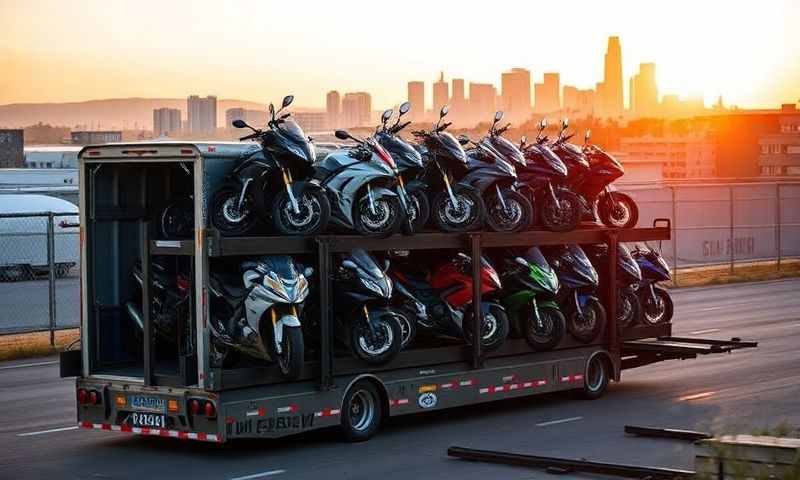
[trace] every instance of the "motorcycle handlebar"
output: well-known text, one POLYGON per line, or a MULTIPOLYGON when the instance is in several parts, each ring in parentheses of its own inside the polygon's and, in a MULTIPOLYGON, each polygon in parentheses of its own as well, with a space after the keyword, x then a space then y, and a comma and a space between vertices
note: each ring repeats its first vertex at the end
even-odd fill
POLYGON ((443 124, 436 130, 439 131, 443 131, 447 129, 451 124, 452 126, 452 122, 447 122, 443 124))
POLYGON ((401 131, 411 124, 411 121, 407 121, 392 128, 392 132, 395 133, 397 133, 401 131))
POLYGON ((252 139, 257 138, 261 135, 261 132, 256 132, 239 138, 240 141, 248 140, 252 139))

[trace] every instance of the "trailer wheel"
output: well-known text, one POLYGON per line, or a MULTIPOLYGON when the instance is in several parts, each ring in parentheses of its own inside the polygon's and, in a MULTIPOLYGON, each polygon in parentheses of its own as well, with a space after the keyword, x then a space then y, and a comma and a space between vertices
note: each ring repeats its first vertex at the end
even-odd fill
POLYGON ((594 355, 588 362, 584 378, 584 384, 580 393, 581 397, 585 399, 592 400, 599 398, 604 394, 608 386, 611 374, 608 362, 602 355, 594 355))
POLYGON ((350 442, 357 442, 369 440, 378 430, 382 422, 384 412, 381 397, 375 385, 369 381, 362 380, 357 382, 350 388, 345 396, 341 410, 341 426, 344 439, 350 442))

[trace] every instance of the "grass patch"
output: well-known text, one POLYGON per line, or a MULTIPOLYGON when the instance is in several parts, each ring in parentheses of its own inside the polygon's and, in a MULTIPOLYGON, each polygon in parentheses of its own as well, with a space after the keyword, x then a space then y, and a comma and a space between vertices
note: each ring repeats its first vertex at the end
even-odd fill
MULTIPOLYGON (((780 270, 777 269, 777 263, 773 261, 767 262, 754 262, 735 265, 732 274, 729 266, 725 265, 679 269, 676 276, 678 288, 683 287, 691 287, 771 280, 796 277, 800 276, 800 260, 790 259, 782 261, 780 270)), ((666 286, 675 287, 674 282, 668 282, 666 286)))
POLYGON ((50 336, 49 332, 39 332, 0 336, 0 361, 4 361, 11 360, 52 355, 64 350, 68 346, 79 338, 79 329, 55 331, 55 346, 50 346, 50 336))

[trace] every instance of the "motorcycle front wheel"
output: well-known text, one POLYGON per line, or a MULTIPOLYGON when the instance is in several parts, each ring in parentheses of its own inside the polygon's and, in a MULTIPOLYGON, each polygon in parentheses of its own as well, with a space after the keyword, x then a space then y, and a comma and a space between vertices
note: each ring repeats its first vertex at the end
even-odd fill
POLYGON ((524 330, 525 337, 530 346, 535 350, 540 351, 552 349, 560 343, 566 331, 566 321, 564 315, 556 308, 538 308, 539 319, 536 319, 531 308, 524 330))
POLYGON ((361 196, 356 204, 354 215, 354 227, 357 232, 362 235, 387 235, 395 233, 399 231, 402 223, 405 219, 399 198, 388 196, 373 200, 374 210, 370 205, 369 197, 366 193, 361 196))
POLYGON ((388 363, 396 357, 402 347, 402 328, 400 323, 394 315, 388 313, 381 316, 374 328, 374 335, 364 319, 357 320, 351 328, 351 348, 356 357, 361 359, 370 364, 376 365, 388 363))
POLYGON ((289 380, 296 380, 301 376, 304 359, 304 342, 301 327, 286 327, 283 332, 281 347, 282 351, 279 355, 276 351, 273 356, 277 361, 282 375, 289 380))
POLYGON ((529 200, 523 195, 516 191, 508 189, 504 189, 500 191, 503 196, 503 201, 499 198, 497 194, 492 195, 486 203, 486 222, 491 230, 497 232, 513 232, 525 229, 532 224, 534 215, 532 206, 529 200))
MULTIPOLYGON (((488 351, 497 349, 502 345, 509 333, 509 322, 505 311, 497 305, 491 305, 486 312, 482 314, 481 323, 481 345, 484 350, 488 351)), ((468 306, 462 322, 463 335, 468 344, 472 345, 473 339, 473 309, 468 306)))
POLYGON ((674 308, 672 299, 667 291, 658 287, 654 287, 655 299, 648 288, 644 288, 640 290, 640 298, 642 310, 642 322, 646 325, 656 325, 669 322, 673 315, 674 308))
POLYGON ((296 197, 297 207, 296 211, 286 190, 281 190, 275 197, 272 203, 272 221, 274 230, 283 235, 315 235, 325 230, 330 218, 330 204, 323 191, 313 188, 306 188, 300 196, 296 197))
POLYGON ((455 205, 446 191, 438 193, 433 201, 432 212, 436 225, 442 232, 464 232, 478 229, 482 226, 485 216, 485 206, 478 192, 472 189, 456 184, 453 188, 455 205))
POLYGON ((224 236, 244 236, 249 234, 255 229, 257 222, 254 198, 247 192, 240 206, 239 202, 241 190, 237 185, 226 185, 219 189, 212 198, 210 208, 212 225, 224 236))
POLYGON ((581 216, 581 205, 580 200, 576 194, 572 192, 563 190, 557 190, 555 194, 558 204, 549 193, 545 193, 541 198, 540 209, 540 214, 541 222, 546 230, 554 232, 566 232, 574 230, 580 222, 581 216))
POLYGON ((579 341, 583 343, 588 343, 596 339, 602 330, 606 322, 606 311, 597 299, 589 299, 579 312, 574 305, 571 305, 566 315, 567 321, 567 328, 571 335, 579 341))
POLYGON ((193 210, 191 202, 185 201, 181 201, 168 205, 162 209, 159 218, 159 226, 161 235, 166 239, 183 239, 192 238, 194 225, 193 210))
POLYGON ((631 228, 635 227, 638 221, 639 214, 637 205, 629 195, 618 192, 610 192, 599 199, 598 211, 602 223, 609 227, 622 228, 631 228))
POLYGON ((410 202, 408 217, 409 215, 410 233, 422 232, 430 217, 430 202, 425 191, 421 189, 412 189, 408 190, 409 204, 410 202))

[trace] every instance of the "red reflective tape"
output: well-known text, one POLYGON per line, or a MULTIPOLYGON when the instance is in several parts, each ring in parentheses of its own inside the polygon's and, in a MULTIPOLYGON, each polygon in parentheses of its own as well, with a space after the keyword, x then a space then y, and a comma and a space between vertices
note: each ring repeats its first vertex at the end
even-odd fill
POLYGON ((207 435, 206 433, 198 432, 197 435, 197 439, 200 440, 204 441, 207 440, 207 435))
POLYGON ((159 436, 167 437, 171 435, 170 431, 168 430, 159 430, 158 433, 159 436))
POLYGON ((182 432, 178 432, 178 438, 180 439, 184 439, 184 440, 189 438, 189 436, 188 432, 184 432, 180 431, 182 432))
POLYGON ((144 428, 141 428, 140 432, 142 435, 146 435, 150 434, 150 431, 152 431, 148 428, 142 427, 144 428))
POLYGON ((125 432, 132 432, 132 428, 131 426, 127 424, 123 424, 120 428, 120 431, 125 432))
POLYGON ((409 400, 405 398, 403 399, 394 399, 390 401, 390 406, 395 406, 404 405, 409 403, 409 400))
POLYGON ((224 419, 225 424, 233 424, 236 422, 236 418, 234 417, 225 417, 225 421, 224 419))
POLYGON ((101 429, 104 430, 111 430, 111 425, 109 424, 105 424, 105 423, 101 425, 101 429))
POLYGON ((462 381, 458 384, 461 386, 471 386, 475 384, 475 383, 473 379, 470 379, 462 381))
POLYGON ((83 421, 85 422, 80 422, 79 425, 82 428, 88 429, 92 429, 93 428, 93 424, 91 422, 87 422, 83 421))

